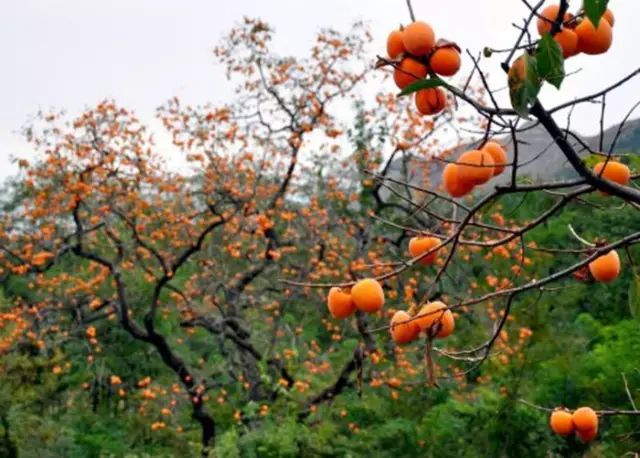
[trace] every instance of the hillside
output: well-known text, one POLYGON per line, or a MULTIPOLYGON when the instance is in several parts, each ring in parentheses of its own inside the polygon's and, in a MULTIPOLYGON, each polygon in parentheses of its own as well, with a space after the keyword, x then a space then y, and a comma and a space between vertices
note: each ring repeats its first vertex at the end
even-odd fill
MULTIPOLYGON (((553 142, 542 126, 538 125, 534 127, 525 127, 519 137, 521 144, 519 150, 519 162, 521 166, 521 173, 532 178, 537 181, 547 180, 546 181, 574 176, 575 172, 571 168, 561 151, 553 142)), ((640 118, 626 122, 615 145, 615 153, 640 151, 640 118)), ((603 137, 603 150, 607 151, 619 131, 619 125, 615 125, 605 130, 603 137)), ((443 163, 434 162, 431 168, 431 175, 427 181, 437 186, 440 182, 441 173, 444 166, 443 163)), ((599 150, 599 133, 588 137, 583 137, 583 141, 593 150, 599 150)), ((507 148, 510 163, 513 159, 513 149, 510 138, 506 137, 498 138, 507 148)), ((394 172, 391 176, 400 177, 401 163, 398 159, 390 168, 394 172)), ((504 174, 491 182, 495 184, 505 183, 509 178, 508 174, 504 174)), ((588 152, 575 140, 572 143, 582 156, 588 152)), ((454 158, 473 145, 469 143, 469 146, 461 147, 454 156, 454 158)), ((416 178, 414 182, 422 181, 422 178, 416 178)), ((482 189, 490 189, 486 187, 482 189)))

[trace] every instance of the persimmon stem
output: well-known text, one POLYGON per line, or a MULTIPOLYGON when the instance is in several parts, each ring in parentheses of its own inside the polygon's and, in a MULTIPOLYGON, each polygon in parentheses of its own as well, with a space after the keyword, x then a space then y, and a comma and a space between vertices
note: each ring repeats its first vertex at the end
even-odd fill
POLYGON ((424 355, 425 361, 425 367, 427 379, 427 382, 430 387, 436 387, 435 376, 435 371, 433 359, 432 354, 432 349, 433 349, 431 333, 430 334, 429 329, 426 334, 425 341, 425 351, 424 355))
POLYGON ((570 223, 568 226, 569 231, 573 237, 581 243, 585 245, 593 248, 597 246, 596 245, 586 240, 578 235, 570 223))
POLYGON ((628 383, 626 377, 624 373, 621 373, 625 387, 625 390, 631 405, 635 411, 639 410, 637 408, 634 400, 629 389, 628 383))

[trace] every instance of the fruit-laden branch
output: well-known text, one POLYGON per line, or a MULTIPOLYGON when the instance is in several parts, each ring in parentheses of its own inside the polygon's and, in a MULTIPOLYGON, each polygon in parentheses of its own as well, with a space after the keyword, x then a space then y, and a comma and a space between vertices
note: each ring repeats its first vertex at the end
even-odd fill
MULTIPOLYGON (((298 416, 299 420, 304 420, 313 412, 317 405, 323 402, 330 402, 352 384, 349 380, 351 374, 357 370, 358 385, 362 382, 363 374, 363 366, 364 358, 376 352, 377 348, 375 340, 369 328, 366 315, 361 311, 356 311, 356 324, 358 332, 362 338, 362 343, 357 346, 354 350, 352 356, 347 362, 339 374, 335 382, 330 385, 315 396, 306 401, 303 409, 298 416)), ((368 240, 367 236, 362 232, 357 254, 361 256, 366 247, 368 240)), ((356 277, 352 271, 351 276, 356 277)))
MULTIPOLYGON (((547 290, 544 286, 568 276, 589 264, 594 260, 614 249, 640 243, 640 232, 637 232, 606 246, 602 246, 592 252, 590 256, 575 264, 554 274, 539 280, 534 280, 523 285, 490 293, 483 296, 468 299, 447 307, 451 310, 473 305, 498 297, 507 296, 507 300, 503 314, 489 338, 485 343, 474 349, 452 352, 436 349, 440 354, 455 360, 473 362, 473 366, 462 373, 454 375, 457 377, 463 376, 476 369, 490 356, 490 351, 493 345, 498 338, 508 318, 513 301, 517 296, 527 291, 534 290, 539 290, 538 301, 547 290), (475 356, 480 352, 480 356, 475 356), (468 355, 463 357, 460 355, 468 355)), ((420 314, 403 322, 407 323, 415 320, 422 319, 426 316, 441 313, 438 309, 434 311, 420 314)), ((369 331, 375 333, 389 330, 391 326, 387 325, 369 331)))
MULTIPOLYGON (((481 103, 468 95, 462 90, 456 87, 446 83, 442 85, 450 92, 473 107, 479 114, 487 118, 494 116, 518 116, 516 111, 510 108, 500 108, 490 107, 481 103)), ((384 65, 389 66, 401 72, 418 79, 418 76, 408 72, 400 67, 398 62, 379 55, 377 57, 380 66, 384 65)), ((509 126, 498 124, 505 128, 509 126)))
MULTIPOLYGON (((508 318, 513 300, 520 294, 536 288, 539 292, 538 301, 545 291, 544 286, 568 276, 577 271, 604 254, 616 248, 626 247, 640 242, 640 231, 607 246, 601 247, 581 262, 540 280, 530 282, 524 285, 487 294, 477 298, 472 298, 454 305, 448 306, 451 310, 481 303, 493 298, 507 295, 506 305, 500 320, 487 341, 474 349, 455 352, 438 351, 441 355, 457 360, 474 362, 473 366, 467 370, 456 375, 456 377, 463 376, 478 368, 489 356, 491 348, 499 336, 508 318), (473 356, 481 352, 479 357, 473 356), (460 355, 468 355, 463 357, 460 355)), ((604 415, 630 414, 629 411, 609 410, 604 415)), ((384 326, 370 331, 377 332, 388 330, 391 326, 384 326)), ((421 316, 438 313, 438 310, 421 316)), ((634 410, 633 415, 640 414, 638 410, 634 410)), ((419 318, 414 316, 409 322, 419 318)))
POLYGON ((571 266, 539 280, 533 280, 524 285, 517 287, 496 291, 479 297, 466 300, 450 308, 477 304, 496 297, 508 295, 514 293, 520 293, 534 289, 539 289, 545 285, 559 280, 570 275, 581 268, 585 267, 594 260, 614 249, 634 245, 640 243, 640 232, 635 232, 617 241, 601 247, 593 252, 590 256, 571 266))
MULTIPOLYGON (((244 329, 234 319, 223 319, 214 321, 205 317, 197 317, 180 323, 180 326, 188 328, 195 327, 201 327, 212 334, 221 335, 233 342, 240 351, 248 354, 257 361, 264 361, 264 356, 250 341, 251 335, 248 330, 244 329)), ((287 381, 287 386, 292 387, 295 380, 280 360, 274 358, 266 359, 266 363, 278 373, 280 377, 287 381)), ((261 383, 261 380, 255 380, 254 383, 261 383)))
POLYGON ((128 333, 138 340, 147 341, 148 337, 142 329, 135 322, 131 320, 129 310, 129 303, 127 297, 125 285, 120 272, 116 267, 113 262, 95 253, 86 251, 84 247, 84 237, 85 233, 79 213, 81 200, 75 206, 73 210, 73 217, 76 230, 74 234, 76 242, 72 248, 72 252, 80 257, 94 262, 107 268, 114 278, 118 299, 118 313, 121 325, 128 333))
POLYGON ((120 218, 130 230, 133 237, 137 244, 143 248, 151 253, 158 263, 165 275, 167 275, 168 271, 167 263, 163 256, 150 244, 145 242, 140 235, 138 231, 136 226, 136 222, 131 220, 128 216, 116 209, 112 209, 113 212, 120 217, 120 218))
MULTIPOLYGON (((130 317, 126 288, 119 269, 113 262, 93 252, 87 251, 84 247, 84 233, 79 213, 80 202, 74 207, 73 216, 76 229, 75 235, 76 243, 72 251, 79 257, 93 261, 107 268, 113 277, 116 286, 118 297, 118 307, 120 322, 123 328, 135 339, 152 345, 159 353, 162 361, 175 373, 189 394, 192 407, 192 416, 201 425, 201 432, 202 456, 208 456, 211 445, 215 439, 216 428, 214 418, 204 409, 203 393, 196 384, 193 375, 182 360, 174 352, 170 347, 165 337, 161 334, 157 333, 153 327, 146 326, 146 333, 130 317)), ((173 264, 179 266, 183 264, 190 255, 188 250, 173 264), (182 262, 178 263, 183 258, 182 262)))
POLYGON ((198 236, 195 243, 192 243, 171 265, 169 269, 165 271, 162 277, 156 282, 149 310, 144 319, 145 326, 148 332, 153 333, 155 324, 154 321, 157 308, 158 307, 161 293, 164 288, 175 275, 181 267, 185 265, 192 256, 202 250, 204 242, 208 235, 212 233, 217 228, 225 224, 229 220, 221 215, 216 215, 216 219, 207 225, 198 236))
MULTIPOLYGON (((454 244, 450 256, 454 254, 457 243, 465 229, 472 224, 472 220, 477 213, 499 196, 521 192, 528 192, 538 187, 537 186, 523 188, 499 187, 487 195, 471 208, 465 208, 469 213, 459 222, 459 226, 453 234, 447 237, 438 245, 405 262, 399 267, 387 273, 375 277, 376 280, 381 281, 395 277, 415 265, 428 256, 449 245, 454 244)), ((505 244, 533 229, 543 223, 575 198, 590 191, 591 187, 585 186, 565 195, 549 209, 531 222, 520 229, 512 232, 507 236, 495 242, 487 242, 487 247, 493 247, 505 244)), ((353 286, 355 281, 336 283, 313 283, 293 281, 285 279, 281 281, 287 284, 317 288, 348 287, 353 286)), ((417 186, 407 184, 408 186, 421 190, 425 190, 417 186)), ((425 192, 433 192, 426 189, 425 192)))
MULTIPOLYGON (((635 410, 612 409, 604 409, 602 410, 595 410, 596 414, 599 416, 640 416, 640 410, 634 409, 635 410)), ((542 406, 535 404, 523 399, 519 399, 519 402, 530 407, 546 412, 552 412, 556 409, 542 406)))
MULTIPOLYGON (((264 235, 267 240, 264 250, 264 260, 235 279, 227 286, 221 286, 224 291, 225 301, 229 306, 225 318, 216 320, 207 316, 200 316, 191 318, 180 323, 181 327, 201 327, 213 334, 220 336, 231 341, 240 352, 242 367, 248 382, 251 386, 250 396, 253 401, 262 401, 268 397, 273 401, 279 392, 275 390, 268 394, 263 388, 264 384, 257 363, 266 359, 268 353, 259 351, 251 342, 251 332, 239 324, 240 313, 236 304, 240 296, 250 284, 263 274, 269 265, 276 263, 271 252, 280 246, 278 239, 278 234, 275 227, 271 227, 264 230, 264 235)), ((287 387, 293 386, 294 379, 280 360, 273 358, 269 358, 265 361, 279 376, 287 382, 287 387)), ((286 186, 278 188, 286 193, 286 186)), ((288 174, 283 181, 291 178, 288 174)))
POLYGON ((531 114, 537 118, 545 128, 549 134, 554 140, 572 166, 590 185, 599 190, 616 196, 630 202, 640 204, 640 191, 628 186, 623 186, 611 181, 599 177, 586 167, 577 153, 567 140, 565 136, 551 115, 544 108, 539 101, 536 101, 530 110, 531 114))
MULTIPOLYGON (((614 242, 600 247, 592 252, 589 256, 578 262, 568 267, 548 276, 538 280, 535 279, 523 285, 496 291, 481 296, 473 297, 449 306, 448 309, 455 310, 464 307, 479 304, 498 297, 516 295, 532 290, 536 290, 545 291, 544 286, 548 284, 553 283, 568 276, 586 266, 599 257, 615 249, 640 244, 640 232, 636 232, 614 242)), ((390 329, 390 325, 385 325, 371 330, 371 334, 390 329)), ((420 317, 415 317, 405 322, 412 321, 420 317)), ((435 313, 441 313, 437 311, 435 313)))
MULTIPOLYGON (((70 243, 77 235, 77 231, 74 231, 73 233, 62 238, 63 244, 61 248, 42 266, 34 265, 30 263, 7 246, 3 244, 0 244, 0 249, 6 253, 16 261, 17 261, 18 265, 28 268, 24 273, 45 273, 54 266, 59 259, 71 251, 74 245, 70 243)), ((105 226, 105 223, 100 223, 83 230, 81 234, 85 235, 96 232, 105 226)))

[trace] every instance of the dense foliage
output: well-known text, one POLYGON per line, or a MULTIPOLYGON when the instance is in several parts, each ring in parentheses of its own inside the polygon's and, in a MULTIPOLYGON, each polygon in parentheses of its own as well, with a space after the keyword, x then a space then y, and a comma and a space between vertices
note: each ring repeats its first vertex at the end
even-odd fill
MULTIPOLYGON (((586 403, 598 406, 625 407, 628 403, 621 374, 625 374, 634 396, 640 386, 637 358, 640 347, 636 309, 640 304, 637 292, 632 294, 635 278, 630 269, 613 285, 593 285, 568 281, 544 294, 531 293, 516 303, 517 325, 529 327, 533 333, 517 356, 504 365, 497 356, 466 377, 464 384, 444 380, 437 389, 425 389, 421 384, 395 387, 393 383, 372 387, 370 375, 366 376, 360 392, 354 385, 330 405, 319 407, 306 423, 297 421, 297 414, 286 397, 277 402, 261 418, 260 427, 251 427, 234 419, 232 408, 222 399, 213 401, 222 433, 217 446, 220 456, 359 456, 374 448, 382 456, 408 456, 420 449, 425 456, 498 456, 503 450, 509 456, 546 456, 550 450, 561 456, 581 456, 586 447, 577 441, 558 440, 547 427, 547 415, 518 402, 523 398, 542 405, 576 405, 586 403)), ((109 376, 118 373, 127 389, 135 393, 137 381, 147 375, 158 385, 172 386, 174 379, 148 348, 134 342, 123 332, 99 323, 97 333, 105 350, 92 365, 85 362, 86 342, 76 341, 44 354, 27 346, 3 356, 2 397, 3 455, 16 447, 21 456, 34 456, 46 448, 52 456, 171 456, 187 449, 197 453, 199 431, 184 413, 168 421, 173 427, 152 432, 149 415, 140 411, 137 402, 118 395, 119 386, 110 385, 109 376)), ((547 227, 541 227, 530 240, 542 245, 567 245, 566 224, 571 223, 585 235, 596 236, 640 223, 638 215, 620 215, 618 209, 598 209, 576 205, 547 227)), ((603 424, 601 440, 590 448, 591 456, 619 456, 640 446, 633 432, 638 422, 632 417, 612 417, 603 424)), ((321 297, 288 306, 285 321, 303 326, 305 339, 324 342, 328 335, 320 323, 327 318, 321 297)), ((338 332, 346 338, 340 350, 323 356, 336 368, 350 354, 349 325, 345 323, 338 332)), ((559 267, 561 256, 542 254, 534 258, 532 271, 541 275, 559 267)), ((464 269, 479 281, 478 290, 490 290, 484 279, 492 270, 480 258, 464 269)), ((14 279, 4 284, 4 310, 12 298, 31 294, 24 283, 14 279)), ((526 202, 505 203, 505 213, 517 206, 520 212, 536 212, 546 199, 538 198, 526 202)), ((331 372, 308 378, 312 387, 324 385, 332 376, 331 372)), ((463 315, 459 320, 461 329, 471 329, 477 317, 463 315)), ((460 332, 455 345, 473 344, 472 333, 460 332)), ((423 377, 418 349, 410 361, 423 377)), ((166 329, 169 336, 181 338, 183 329, 166 329)), ((377 367, 370 362, 365 367, 367 374, 375 373, 377 367)), ((292 363, 289 368, 295 375, 300 369, 292 363)), ((636 258, 640 253, 635 248, 629 252, 636 258)), ((603 197, 592 199, 601 204, 603 197)))
MULTIPOLYGON (((431 266, 406 265, 408 238, 425 230, 444 237, 456 228, 456 206, 426 188, 440 190, 441 164, 467 141, 465 125, 489 129, 491 124, 471 110, 448 108, 433 118, 409 110, 407 101, 382 92, 372 98, 362 86, 378 78, 371 74, 367 32, 358 24, 348 33, 321 31, 307 60, 276 56, 269 48, 271 29, 264 22, 247 19, 215 51, 238 88, 238 100, 229 106, 184 106, 174 98, 157 110, 177 149, 194 167, 191 176, 170 172, 156 152, 152 136, 132 113, 107 100, 72 119, 45 113, 25 133, 40 154, 35 162, 20 161, 21 175, 6 184, 0 226, 0 456, 104 457, 197 456, 210 448, 219 457, 411 456, 442 457, 622 456, 640 449, 637 415, 603 417, 597 441, 589 445, 552 434, 544 407, 589 405, 599 409, 631 409, 639 390, 640 246, 621 247, 622 273, 613 283, 597 283, 581 270, 512 298, 498 295, 465 306, 465 298, 480 297, 549 276, 590 256, 578 237, 599 243, 613 242, 640 228, 640 212, 620 199, 586 188, 576 200, 546 189, 499 195, 476 215, 441 278, 442 257, 431 266), (448 340, 398 346, 390 339, 387 323, 395 310, 417 308, 425 297, 455 304, 456 331, 448 340), (385 277, 385 310, 340 321, 331 318, 326 305, 327 285, 349 282, 365 276, 385 277), (480 361, 464 356, 494 333, 502 316, 506 321, 480 361), (557 206, 552 218, 536 219, 557 206), (507 242, 490 245, 507 234, 507 242)), ((488 195, 488 186, 459 201, 471 205, 488 195)), ((622 158, 634 170, 640 170, 640 161, 632 150, 622 158)), ((484 93, 474 81, 464 93, 482 100, 484 93)), ((550 170, 546 179, 554 181, 566 172, 550 170)), ((519 175, 519 184, 531 184, 530 178, 519 175)))

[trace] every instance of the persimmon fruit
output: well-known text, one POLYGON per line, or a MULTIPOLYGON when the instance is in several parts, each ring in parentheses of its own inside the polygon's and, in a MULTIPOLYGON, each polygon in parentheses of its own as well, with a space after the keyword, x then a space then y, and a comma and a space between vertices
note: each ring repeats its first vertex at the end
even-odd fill
POLYGON ((507 156, 506 152, 502 146, 498 143, 493 141, 489 141, 480 149, 489 154, 494 162, 493 176, 500 175, 504 170, 507 163, 507 156))
POLYGON ((434 115, 439 113, 446 107, 446 94, 441 88, 428 88, 417 91, 415 95, 415 103, 419 112, 425 115, 434 115))
POLYGON ((446 191, 450 196, 455 198, 464 196, 473 190, 474 184, 468 181, 463 180, 460 175, 460 168, 457 164, 451 163, 446 165, 443 171, 442 180, 443 185, 446 191))
POLYGON ((459 158, 457 162, 462 180, 467 183, 472 183, 475 185, 485 184, 490 178, 494 176, 494 162, 490 154, 481 150, 471 150, 462 154, 459 158))
POLYGON ((619 275, 621 270, 620 259, 618 254, 614 249, 608 253, 597 258, 589 264, 589 270, 596 281, 608 283, 616 279, 619 275))
POLYGON ((597 430, 598 426, 598 418, 596 412, 592 408, 588 407, 580 407, 573 412, 572 418, 573 424, 578 432, 586 432, 590 431, 597 430))
MULTIPOLYGON (((558 4, 550 5, 543 9, 540 14, 537 21, 537 30, 541 36, 545 33, 550 33, 552 26, 553 22, 557 19, 560 9, 559 3, 558 4)), ((569 21, 572 17, 570 13, 566 12, 563 19, 563 23, 569 21)))
POLYGON ((415 56, 421 56, 426 54, 432 50, 436 43, 435 34, 431 26, 424 22, 420 21, 416 21, 406 26, 403 32, 403 43, 406 50, 411 54, 415 56))
POLYGON ((527 73, 526 61, 523 55, 515 59, 508 71, 508 79, 510 87, 516 88, 522 85, 527 73))
POLYGON ((414 341, 418 336, 420 332, 420 328, 416 322, 412 320, 411 315, 404 311, 396 311, 392 317, 390 327, 391 336, 394 341, 399 344, 405 344, 414 341))
POLYGON ((578 47, 579 37, 575 31, 567 28, 564 28, 559 32, 554 35, 554 40, 559 44, 561 48, 565 59, 574 56, 578 53, 578 47))
POLYGON ((444 303, 439 301, 434 301, 423 306, 415 319, 415 320, 422 331, 429 331, 436 323, 440 323, 440 327, 436 335, 439 338, 443 338, 451 335, 455 327, 455 320, 452 313, 444 303))
POLYGON ((602 161, 596 164, 593 169, 594 174, 607 180, 612 181, 624 186, 628 185, 631 177, 630 169, 626 165, 614 160, 607 161, 609 162, 602 161))
POLYGON ((452 46, 447 46, 436 49, 429 58, 429 68, 438 75, 445 76, 453 76, 459 71, 461 64, 461 57, 459 51, 452 46))
POLYGON ((356 307, 363 312, 372 313, 376 312, 383 307, 385 299, 382 287, 378 281, 372 278, 368 278, 366 279, 360 280, 351 288, 351 297, 356 307))
POLYGON ((394 30, 388 35, 387 42, 387 53, 390 59, 395 59, 401 54, 406 52, 403 42, 403 31, 398 30, 394 30))
POLYGON ((423 79, 427 74, 427 66, 415 59, 410 57, 405 57, 400 63, 397 68, 394 69, 393 77, 396 84, 400 89, 403 89, 410 84, 420 79, 423 79))
POLYGON ((329 311, 334 318, 338 319, 342 319, 352 315, 356 308, 352 298, 351 294, 345 292, 340 288, 334 287, 331 288, 327 297, 327 304, 329 311))
MULTIPOLYGON (((410 255, 414 258, 435 248, 441 243, 439 239, 435 237, 412 237, 409 242, 408 248, 410 255)), ((437 249, 420 260, 420 263, 424 265, 429 265, 434 263, 438 256, 437 249)))
POLYGON ((558 434, 562 436, 566 436, 570 434, 574 431, 574 426, 572 416, 572 414, 566 410, 556 409, 551 413, 550 420, 550 426, 554 433, 558 434))
POLYGON ((588 18, 584 18, 578 25, 575 30, 578 37, 577 51, 590 55, 596 55, 605 53, 610 49, 613 39, 612 26, 605 20, 600 20, 597 29, 588 18))

